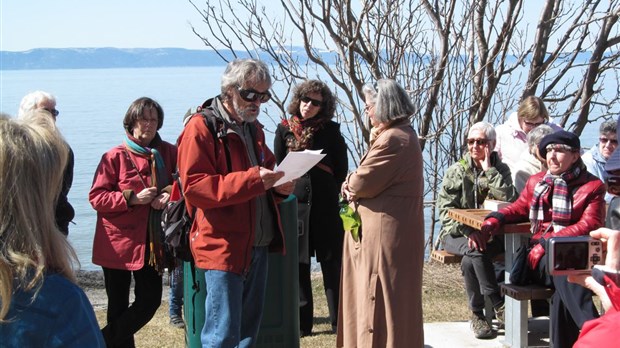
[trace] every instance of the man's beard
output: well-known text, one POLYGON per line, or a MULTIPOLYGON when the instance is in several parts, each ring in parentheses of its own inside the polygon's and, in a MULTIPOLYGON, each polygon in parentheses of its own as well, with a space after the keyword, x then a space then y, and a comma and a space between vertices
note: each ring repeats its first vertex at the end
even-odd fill
POLYGON ((257 121, 256 120, 258 116, 258 111, 254 114, 251 110, 253 106, 248 106, 244 108, 239 105, 236 99, 234 99, 233 102, 233 106, 237 115, 245 122, 251 123, 255 121, 257 121))

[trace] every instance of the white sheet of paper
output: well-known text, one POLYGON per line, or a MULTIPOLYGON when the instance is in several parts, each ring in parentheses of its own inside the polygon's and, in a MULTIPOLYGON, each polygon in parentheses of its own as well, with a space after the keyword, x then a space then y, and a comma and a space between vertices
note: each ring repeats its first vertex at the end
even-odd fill
POLYGON ((276 171, 285 173, 284 177, 277 181, 274 186, 277 186, 298 178, 302 176, 319 162, 325 155, 321 153, 322 149, 320 150, 306 150, 299 152, 289 152, 287 155, 277 168, 276 171))

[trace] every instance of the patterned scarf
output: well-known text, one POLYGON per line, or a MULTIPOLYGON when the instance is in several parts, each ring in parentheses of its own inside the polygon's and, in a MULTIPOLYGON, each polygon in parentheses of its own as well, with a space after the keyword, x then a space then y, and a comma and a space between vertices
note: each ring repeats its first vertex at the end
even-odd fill
POLYGON ((570 169, 560 175, 553 175, 548 172, 539 183, 535 187, 531 203, 530 213, 529 217, 531 222, 531 234, 537 233, 544 219, 543 200, 549 190, 553 190, 552 199, 552 223, 555 233, 571 224, 572 202, 568 188, 568 183, 577 178, 584 169, 581 161, 580 164, 575 165, 570 169))
POLYGON ((292 151, 302 151, 305 149, 312 149, 314 133, 318 130, 322 128, 327 121, 327 119, 318 115, 308 119, 302 119, 298 116, 293 116, 288 120, 282 120, 281 124, 289 129, 294 136, 295 137, 287 137, 287 147, 292 151))
MULTIPOLYGON (((124 145, 127 150, 138 156, 145 158, 149 161, 151 168, 151 185, 157 188, 159 194, 164 187, 170 184, 168 177, 166 173, 165 163, 160 153, 155 147, 161 144, 162 141, 158 133, 148 147, 143 147, 137 143, 134 137, 127 133, 124 141, 124 145)), ((149 244, 149 257, 148 264, 154 267, 159 273, 163 272, 165 266, 164 263, 163 232, 161 226, 161 210, 156 210, 151 207, 149 211, 149 215, 147 229, 149 244)))

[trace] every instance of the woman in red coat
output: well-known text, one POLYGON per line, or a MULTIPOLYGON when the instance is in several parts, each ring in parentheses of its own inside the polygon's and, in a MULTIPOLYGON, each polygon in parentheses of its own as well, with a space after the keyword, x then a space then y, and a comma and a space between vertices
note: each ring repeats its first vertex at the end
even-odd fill
POLYGON ((605 219, 605 185, 597 178, 588 172, 580 156, 580 140, 575 134, 565 131, 559 131, 545 136, 539 145, 540 155, 546 159, 548 170, 532 176, 528 181, 518 200, 500 211, 489 214, 482 227, 481 232, 476 234, 473 244, 483 249, 489 236, 497 233, 501 224, 531 221, 531 243, 532 249, 528 256, 528 265, 536 282, 555 288, 550 313, 552 325, 551 344, 556 347, 571 347, 575 342, 584 323, 599 316, 592 300, 592 293, 576 284, 568 283, 566 276, 549 276, 547 269, 547 258, 542 257, 545 253, 545 240, 552 237, 575 236, 587 235, 591 231, 603 226, 605 219))
POLYGON ((150 98, 142 97, 133 102, 128 109, 123 122, 126 133, 124 141, 104 154, 97 169, 89 195, 89 202, 98 213, 93 248, 93 263, 102 266, 108 299, 107 324, 102 330, 107 347, 134 347, 134 334, 152 318, 160 304, 162 294, 163 246, 160 239, 161 227, 160 223, 161 211, 168 202, 173 172, 176 166, 176 146, 161 140, 157 131, 162 127, 164 116, 161 106, 150 98), (128 300, 132 275, 135 283, 135 301, 130 305, 128 300))

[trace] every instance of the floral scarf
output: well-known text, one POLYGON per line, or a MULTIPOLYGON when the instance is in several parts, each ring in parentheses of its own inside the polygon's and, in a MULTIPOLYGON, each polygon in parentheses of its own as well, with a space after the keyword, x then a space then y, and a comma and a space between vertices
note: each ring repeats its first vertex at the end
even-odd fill
MULTIPOLYGON (((149 145, 150 147, 144 147, 138 144, 133 136, 127 133, 124 141, 124 145, 127 150, 138 156, 148 159, 151 169, 151 185, 157 187, 159 193, 162 189, 170 184, 168 176, 166 172, 165 163, 160 153, 154 146, 160 145, 162 141, 158 133, 149 145)), ((149 244, 149 257, 148 264, 154 267, 158 272, 162 273, 165 267, 164 262, 163 233, 161 226, 161 217, 162 211, 150 208, 147 229, 149 244)))
POLYGON ((322 128, 327 121, 327 119, 317 116, 307 119, 302 119, 298 116, 293 116, 288 120, 282 120, 281 124, 289 129, 293 135, 293 137, 287 137, 286 144, 290 151, 302 151, 306 149, 311 149, 313 144, 313 139, 315 132, 322 128))

